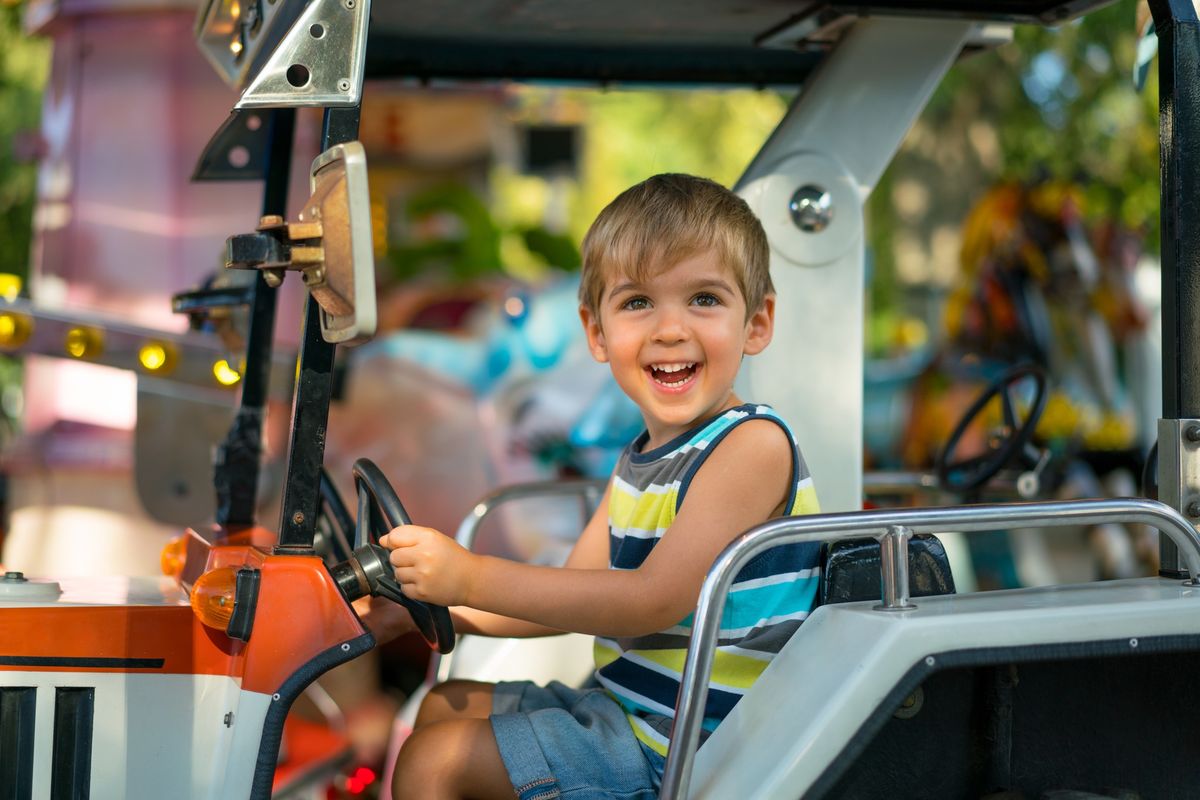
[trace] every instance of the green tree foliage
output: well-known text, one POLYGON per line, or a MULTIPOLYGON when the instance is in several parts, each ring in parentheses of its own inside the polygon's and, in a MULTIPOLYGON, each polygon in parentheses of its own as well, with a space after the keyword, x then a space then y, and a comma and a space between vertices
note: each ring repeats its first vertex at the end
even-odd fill
POLYGON ((11 2, 0 2, 0 108, 3 112, 0 116, 0 272, 27 274, 32 228, 32 215, 35 195, 36 167, 31 156, 38 129, 41 94, 47 75, 49 62, 49 46, 47 42, 27 37, 21 31, 19 6, 11 2))
POLYGON ((1048 178, 1070 181, 1082 188, 1088 218, 1113 220, 1142 235, 1148 251, 1158 252, 1158 205, 1157 74, 1152 67, 1145 90, 1137 92, 1132 77, 1138 39, 1135 0, 1122 0, 1058 28, 1018 26, 1012 42, 961 60, 944 79, 872 196, 868 211, 876 271, 871 293, 877 310, 896 304, 904 284, 950 281, 948 274, 897 275, 897 252, 906 237, 929 242, 937 228, 957 227, 977 198, 998 181, 1028 182, 1048 178), (922 187, 928 199, 906 214, 901 194, 922 187))

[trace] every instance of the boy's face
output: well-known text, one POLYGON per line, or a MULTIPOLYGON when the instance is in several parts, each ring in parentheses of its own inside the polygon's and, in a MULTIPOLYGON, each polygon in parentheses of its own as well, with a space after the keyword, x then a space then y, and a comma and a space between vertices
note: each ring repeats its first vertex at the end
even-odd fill
POLYGON ((702 421, 738 403, 732 388, 743 355, 760 353, 770 341, 773 329, 774 297, 767 297, 762 307, 747 316, 746 304, 733 272, 711 252, 703 252, 679 262, 640 284, 624 276, 610 276, 598 303, 598 315, 583 307, 580 312, 593 356, 600 362, 608 362, 620 387, 641 408, 650 436, 647 449, 663 445, 702 421))

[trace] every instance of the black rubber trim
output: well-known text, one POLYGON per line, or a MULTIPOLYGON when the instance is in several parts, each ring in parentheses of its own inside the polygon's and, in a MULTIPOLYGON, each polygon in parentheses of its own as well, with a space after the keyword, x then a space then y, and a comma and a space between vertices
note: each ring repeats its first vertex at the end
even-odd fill
POLYGON ((36 687, 0 687, 0 753, 4 754, 0 761, 0 797, 16 800, 32 800, 32 791, 36 705, 36 687))
POLYGON ((57 687, 55 701, 50 800, 89 800, 91 785, 91 759, 94 728, 95 689, 90 687, 57 687))
POLYGON ((851 767, 891 717, 894 709, 932 674, 950 669, 1000 664, 1173 653, 1200 650, 1200 634, 1136 638, 1136 645, 1131 647, 1131 638, 990 648, 980 648, 934 653, 924 656, 902 677, 817 780, 802 796, 806 800, 815 800, 824 796, 851 767), (931 657, 933 662, 932 666, 925 661, 931 657))
POLYGON ((121 669, 162 669, 165 663, 164 658, 125 658, 79 657, 23 656, 0 656, 0 666, 55 667, 75 667, 121 669))
POLYGON ((252 631, 259 591, 261 574, 258 569, 243 567, 237 571, 236 577, 234 610, 227 625, 226 634, 232 638, 248 641, 252 631))
POLYGON ((249 800, 270 800, 284 721, 293 702, 311 682, 333 668, 371 650, 377 642, 369 632, 347 642, 336 645, 322 652, 301 667, 287 679, 274 695, 264 722, 249 800))

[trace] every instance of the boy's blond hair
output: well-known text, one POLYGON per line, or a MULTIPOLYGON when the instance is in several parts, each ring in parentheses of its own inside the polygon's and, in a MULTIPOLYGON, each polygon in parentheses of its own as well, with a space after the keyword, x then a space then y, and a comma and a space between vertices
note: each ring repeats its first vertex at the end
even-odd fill
POLYGON ((691 256, 713 250, 724 265, 732 270, 746 303, 747 320, 775 290, 769 273, 768 242, 761 223, 741 197, 712 180, 684 174, 658 174, 624 191, 599 213, 582 242, 582 272, 579 296, 581 304, 597 315, 607 279, 617 274, 641 282, 691 256))

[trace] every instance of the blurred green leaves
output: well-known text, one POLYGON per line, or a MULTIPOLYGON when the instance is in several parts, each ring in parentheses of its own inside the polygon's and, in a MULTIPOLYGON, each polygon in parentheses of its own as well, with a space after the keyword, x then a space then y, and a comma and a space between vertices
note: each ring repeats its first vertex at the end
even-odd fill
POLYGON ((25 37, 20 27, 20 5, 9 2, 0 2, 0 109, 4 109, 0 116, 0 271, 27 275, 32 229, 32 219, 36 182, 36 167, 34 160, 38 137, 41 97, 49 66, 50 45, 47 41, 25 37))
POLYGON ((1147 251, 1158 252, 1158 85, 1155 61, 1143 92, 1136 91, 1132 77, 1138 42, 1135 0, 1122 0, 1058 28, 1017 27, 1012 43, 961 60, 946 76, 875 191, 868 206, 869 232, 876 265, 871 297, 877 310, 890 307, 898 301, 905 285, 920 283, 947 285, 957 265, 938 258, 932 243, 938 231, 953 231, 983 192, 999 181, 1029 182, 1050 179, 1073 182, 1083 190, 1087 218, 1112 220, 1141 235, 1147 251), (916 212, 906 215, 897 199, 915 184, 922 184, 930 200, 916 212), (905 269, 903 255, 906 247, 930 262, 924 270, 905 269))

